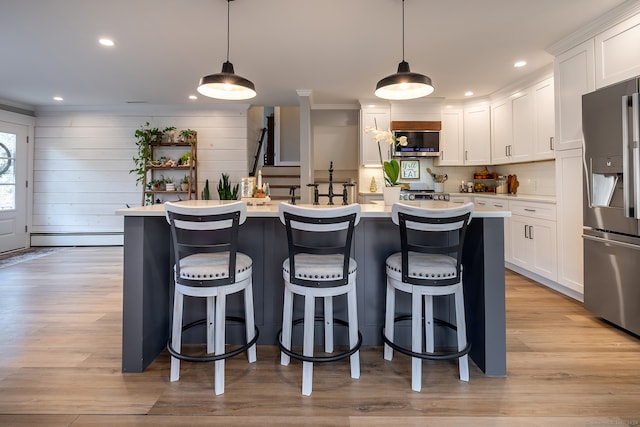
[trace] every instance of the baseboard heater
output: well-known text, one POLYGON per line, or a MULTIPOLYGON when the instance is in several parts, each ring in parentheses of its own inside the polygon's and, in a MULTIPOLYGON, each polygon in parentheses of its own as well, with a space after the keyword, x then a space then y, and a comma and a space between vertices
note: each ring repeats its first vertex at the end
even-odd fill
POLYGON ((31 233, 30 238, 30 244, 32 247, 37 246, 122 246, 124 242, 124 232, 102 232, 98 233, 82 232, 75 232, 73 233, 31 233))

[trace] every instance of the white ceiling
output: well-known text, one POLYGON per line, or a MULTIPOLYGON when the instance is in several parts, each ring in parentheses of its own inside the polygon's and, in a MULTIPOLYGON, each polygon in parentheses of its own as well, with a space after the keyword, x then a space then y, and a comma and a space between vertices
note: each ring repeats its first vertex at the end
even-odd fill
MULTIPOLYGON (((190 102, 201 76, 219 72, 226 56, 227 0, 0 0, 0 100, 34 108, 61 104, 72 106, 124 104, 128 102, 146 102, 156 104, 220 103, 202 96, 190 102), (104 48, 96 41, 106 35, 118 43, 112 48, 104 48), (51 100, 56 95, 64 97, 62 104, 51 100)), ((314 104, 354 104, 360 99, 374 99, 373 91, 378 80, 394 72, 402 58, 402 0, 236 0, 231 3, 230 58, 236 73, 255 82, 258 96, 249 102, 255 105, 298 105, 297 89, 312 89, 314 104)), ((435 87, 432 97, 463 100, 465 91, 471 90, 478 96, 485 96, 551 63, 553 58, 545 49, 620 4, 625 0, 405 0, 405 57, 413 71, 431 76, 435 87), (527 67, 515 69, 513 63, 520 59, 528 61, 527 67)))

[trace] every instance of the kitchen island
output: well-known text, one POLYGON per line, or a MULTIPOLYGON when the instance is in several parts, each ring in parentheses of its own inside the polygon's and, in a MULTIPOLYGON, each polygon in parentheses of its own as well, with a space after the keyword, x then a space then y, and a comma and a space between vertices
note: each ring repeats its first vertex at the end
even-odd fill
MULTIPOLYGON (((165 218, 162 204, 119 210, 115 213, 124 216, 123 331, 122 348, 122 372, 142 372, 164 348, 168 337, 172 295, 172 268, 169 226, 165 218)), ((506 376, 506 360, 504 257, 504 218, 510 216, 510 212, 475 209, 468 229, 463 256, 465 304, 468 336, 472 346, 470 357, 485 374, 491 376, 506 376)), ((259 344, 275 345, 277 332, 281 327, 283 296, 282 262, 288 255, 286 232, 279 219, 277 202, 265 205, 248 207, 247 220, 240 228, 239 249, 253 259, 253 282, 256 326, 260 329, 259 344)), ((363 336, 363 345, 382 346, 381 331, 384 321, 386 275, 385 258, 400 249, 399 232, 391 220, 391 207, 378 204, 363 204, 360 223, 355 227, 353 256, 358 263, 357 287, 359 326, 363 336)), ((435 316, 449 322, 453 319, 453 299, 443 298, 435 306, 435 316)), ((185 311, 185 323, 204 317, 204 304, 185 311)), ((443 328, 438 334, 437 344, 448 345, 453 342, 454 334, 443 328)), ((241 340, 241 325, 228 325, 229 340, 241 340)), ((232 295, 227 307, 231 315, 242 314, 233 311, 233 307, 241 307, 238 295, 232 295)), ((411 329, 409 324, 398 326, 396 336, 408 337, 411 329)), ((338 300, 335 305, 336 317, 342 317, 347 307, 338 300)), ((410 307, 410 298, 398 294, 398 307, 410 307)), ((184 339, 198 342, 203 339, 194 333, 184 339)), ((448 206, 448 202, 429 201, 430 206, 448 206)), ((187 201, 194 204, 221 203, 217 201, 187 201)))

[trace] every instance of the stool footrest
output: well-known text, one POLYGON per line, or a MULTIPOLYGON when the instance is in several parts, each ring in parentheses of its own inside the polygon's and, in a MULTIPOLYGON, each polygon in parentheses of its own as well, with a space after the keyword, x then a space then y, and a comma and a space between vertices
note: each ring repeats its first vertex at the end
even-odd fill
MULTIPOLYGON (((305 362, 321 363, 338 361, 349 357, 358 351, 361 347, 363 338, 361 333, 358 329, 358 341, 354 347, 344 352, 329 356, 306 356, 300 353, 293 352, 292 350, 285 348, 282 342, 282 329, 280 329, 277 334, 278 338, 278 346, 281 351, 292 358, 305 362)), ((333 322, 338 325, 348 327, 349 323, 343 320, 334 318, 333 322)), ((304 318, 293 320, 293 325, 298 325, 304 322, 304 318)), ((324 317, 318 316, 313 320, 322 322, 324 321, 324 317)))
MULTIPOLYGON (((388 345, 394 350, 406 355, 417 358, 429 360, 447 360, 456 359, 468 354, 470 352, 471 346, 467 338, 467 344, 464 349, 454 352, 440 352, 428 353, 420 352, 422 353, 415 352, 406 347, 399 345, 388 339, 384 332, 384 328, 382 328, 381 333, 384 343, 388 345)), ((440 319, 434 318, 434 323, 441 325, 453 330, 457 330, 456 326, 450 323, 440 319)), ((411 315, 402 315, 394 318, 394 323, 411 320, 411 315)))
MULTIPOLYGON (((255 327, 255 334, 252 340, 237 349, 217 355, 196 356, 183 354, 176 351, 171 345, 172 336, 170 336, 167 342, 167 349, 171 356, 184 361, 193 362, 210 362, 225 359, 236 356, 246 351, 257 342, 259 335, 259 331, 257 327, 255 327)), ((206 324, 207 320, 206 319, 202 319, 190 323, 182 327, 182 332, 183 332, 193 327, 206 324)), ((224 320, 228 321, 246 324, 246 320, 244 318, 233 316, 226 316, 224 320)))

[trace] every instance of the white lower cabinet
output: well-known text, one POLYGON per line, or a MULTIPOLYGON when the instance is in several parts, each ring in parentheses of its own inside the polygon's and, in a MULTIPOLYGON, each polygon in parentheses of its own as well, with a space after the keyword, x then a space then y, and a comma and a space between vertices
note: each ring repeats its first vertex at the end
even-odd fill
POLYGON ((556 216, 555 205, 543 203, 516 201, 509 201, 512 216, 509 221, 509 230, 510 248, 509 262, 515 265, 553 281, 557 281, 556 216))

